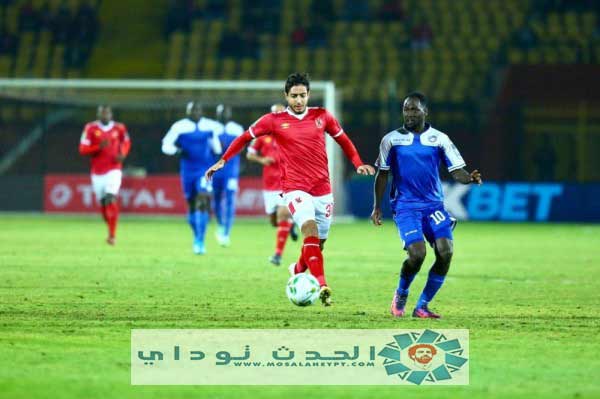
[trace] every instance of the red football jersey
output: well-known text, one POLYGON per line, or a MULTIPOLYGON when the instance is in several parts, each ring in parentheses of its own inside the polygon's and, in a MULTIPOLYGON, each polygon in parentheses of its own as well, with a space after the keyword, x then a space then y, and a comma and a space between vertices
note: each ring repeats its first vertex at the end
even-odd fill
POLYGON ((82 155, 91 155, 91 174, 104 174, 112 170, 122 168, 122 163, 117 160, 118 154, 127 155, 131 145, 129 136, 125 125, 117 122, 112 122, 105 126, 98 121, 94 121, 85 125, 80 141, 79 150, 82 155), (105 140, 108 140, 108 144, 105 148, 100 148, 100 143, 105 140))
POLYGON ((280 165, 282 189, 284 193, 296 190, 304 191, 314 196, 321 196, 331 193, 325 139, 325 132, 333 137, 341 136, 344 132, 338 121, 325 109, 318 107, 309 107, 303 114, 297 115, 288 110, 275 113, 266 114, 254 123, 248 130, 251 136, 258 137, 270 134, 275 140, 280 149, 281 158, 280 165))
POLYGON ((280 152, 279 147, 274 138, 270 136, 261 136, 254 140, 248 148, 248 152, 255 154, 259 154, 264 157, 269 157, 275 160, 272 164, 263 166, 262 181, 263 179, 263 189, 266 190, 273 191, 282 190, 280 166, 280 152))

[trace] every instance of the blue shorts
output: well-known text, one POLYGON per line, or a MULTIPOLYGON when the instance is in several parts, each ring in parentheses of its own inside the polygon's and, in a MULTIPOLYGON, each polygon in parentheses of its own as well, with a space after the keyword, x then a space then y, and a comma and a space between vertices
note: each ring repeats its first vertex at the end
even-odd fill
POLYGON ((441 205, 421 210, 404 210, 395 212, 393 218, 398 230, 400 237, 404 244, 404 249, 406 249, 412 244, 419 241, 423 241, 423 236, 432 247, 436 239, 443 238, 453 239, 452 232, 456 224, 456 220, 441 205))
POLYGON ((216 173, 213 177, 212 182, 212 187, 215 192, 220 192, 224 190, 231 191, 238 191, 239 185, 239 177, 230 177, 216 173))
POLYGON ((192 175, 182 175, 181 178, 182 186, 185 198, 189 201, 194 198, 199 194, 208 194, 212 193, 212 187, 211 182, 207 181, 203 174, 196 174, 192 175))

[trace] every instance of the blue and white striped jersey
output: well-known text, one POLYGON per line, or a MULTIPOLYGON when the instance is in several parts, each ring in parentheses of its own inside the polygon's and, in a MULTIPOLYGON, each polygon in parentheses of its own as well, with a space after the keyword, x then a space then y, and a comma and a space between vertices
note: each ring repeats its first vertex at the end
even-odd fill
POLYGON ((162 152, 168 155, 175 155, 180 148, 183 153, 180 162, 180 173, 183 175, 189 175, 204 174, 207 169, 214 163, 214 155, 222 152, 221 144, 218 137, 223 131, 223 125, 217 121, 207 118, 202 117, 198 123, 195 122, 188 118, 182 119, 174 123, 162 141, 162 152))
POLYGON ((423 209, 443 202, 443 194, 441 182, 439 175, 439 166, 442 161, 450 172, 464 167, 465 163, 460 153, 447 135, 426 124, 425 130, 420 134, 408 131, 403 127, 387 134, 382 140, 380 146, 380 153, 375 165, 382 170, 390 170, 392 175, 392 187, 390 195, 392 210, 411 209, 423 209))

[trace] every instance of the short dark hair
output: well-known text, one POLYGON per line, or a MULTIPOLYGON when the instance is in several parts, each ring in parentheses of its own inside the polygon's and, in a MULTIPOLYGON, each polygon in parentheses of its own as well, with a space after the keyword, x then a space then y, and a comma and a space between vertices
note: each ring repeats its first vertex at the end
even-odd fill
POLYGON ((423 106, 423 107, 427 109, 428 107, 428 100, 426 96, 422 93, 417 91, 416 91, 409 93, 405 98, 405 100, 411 98, 418 99, 423 106))
POLYGON ((296 72, 289 75, 287 78, 285 85, 285 93, 288 94, 290 90, 293 86, 300 85, 304 85, 307 89, 307 91, 310 91, 310 86, 309 77, 308 73, 300 73, 296 72))

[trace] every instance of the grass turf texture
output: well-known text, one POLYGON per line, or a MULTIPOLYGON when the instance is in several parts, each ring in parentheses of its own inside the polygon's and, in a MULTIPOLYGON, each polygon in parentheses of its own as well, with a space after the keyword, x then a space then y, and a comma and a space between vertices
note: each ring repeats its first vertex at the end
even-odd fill
MULTIPOLYGON (((327 276, 334 293, 334 307, 295 308, 285 297, 286 265, 298 258, 299 243, 288 243, 281 268, 274 267, 266 261, 272 250, 276 231, 264 221, 239 221, 235 224, 230 248, 217 247, 212 228, 207 232, 207 256, 194 256, 191 251, 191 234, 183 219, 122 218, 116 248, 103 243, 105 228, 98 219, 78 217, 0 215, 0 394, 0 398, 200 397, 245 398, 308 397, 316 394, 329 398, 415 397, 458 398, 600 398, 600 387, 593 371, 600 370, 599 339, 600 225, 459 224, 455 234, 455 254, 448 279, 431 306, 443 315, 443 320, 392 319, 388 310, 404 255, 392 221, 377 230, 365 221, 334 225, 325 251, 327 276), (470 386, 460 387, 320 387, 301 386, 287 387, 185 386, 130 386, 130 328, 240 328, 470 328, 470 386)), ((423 286, 432 257, 431 250, 422 271, 413 284, 408 306, 412 310, 423 286)))

